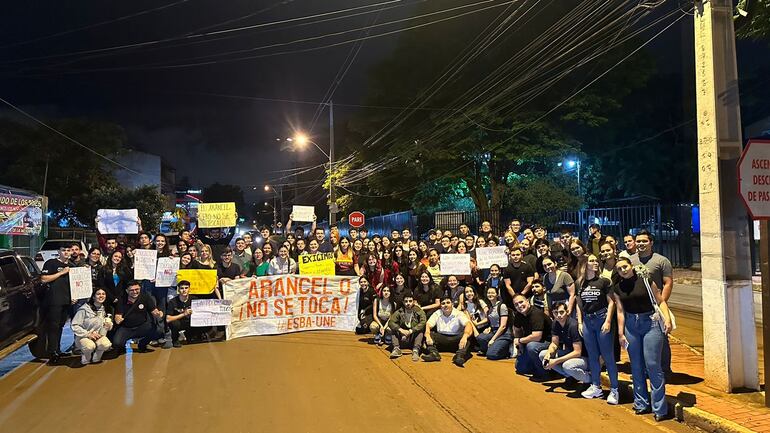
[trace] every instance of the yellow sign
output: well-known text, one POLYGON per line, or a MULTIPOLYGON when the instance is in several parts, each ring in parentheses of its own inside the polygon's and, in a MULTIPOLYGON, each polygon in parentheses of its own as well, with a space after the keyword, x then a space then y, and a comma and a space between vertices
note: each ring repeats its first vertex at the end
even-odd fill
POLYGON ((209 294, 213 292, 216 287, 218 282, 217 277, 217 271, 212 269, 180 269, 177 273, 177 284, 181 281, 185 280, 190 282, 190 294, 196 295, 209 294))
POLYGON ((237 214, 235 204, 234 202, 228 202, 226 203, 202 203, 198 204, 198 227, 203 228, 211 228, 232 227, 236 227, 237 214))
POLYGON ((301 275, 335 275, 335 268, 334 253, 328 252, 330 253, 305 254, 298 257, 299 261, 299 269, 301 275))

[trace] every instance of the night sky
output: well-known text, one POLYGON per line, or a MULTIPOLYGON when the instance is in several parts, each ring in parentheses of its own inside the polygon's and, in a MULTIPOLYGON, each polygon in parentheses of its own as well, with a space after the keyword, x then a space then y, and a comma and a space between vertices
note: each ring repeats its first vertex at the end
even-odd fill
MULTIPOLYGON (((130 147, 159 154, 177 169, 177 181, 187 175, 193 186, 202 187, 214 182, 240 184, 246 191, 282 174, 273 171, 323 162, 324 157, 312 147, 299 156, 280 150, 275 138, 291 136, 293 129, 308 130, 318 105, 248 100, 207 95, 212 94, 320 102, 351 49, 350 44, 320 50, 190 67, 156 69, 157 65, 184 64, 213 59, 204 57, 228 51, 245 49, 363 27, 410 16, 422 0, 406 0, 348 13, 371 12, 341 20, 301 25, 330 16, 202 38, 188 36, 201 33, 271 22, 382 3, 387 0, 285 0, 281 1, 139 0, 130 2, 37 0, 29 2, 5 2, 0 27, 0 95, 42 118, 83 116, 117 123, 127 130, 130 147), (126 49, 53 57, 57 55, 153 41, 162 42, 126 49), (221 36, 225 39, 202 43, 221 36)), ((357 110, 344 105, 365 102, 368 70, 391 53, 398 35, 367 40, 333 97, 338 125, 357 110)), ((676 74, 691 70, 692 20, 685 20, 650 46, 665 72, 676 74)), ((360 31, 335 38, 257 51, 261 54, 312 47, 363 35, 360 31)), ((324 149, 328 144, 328 111, 323 112, 314 131, 314 138, 324 149)), ((470 3, 466 1, 444 0, 434 3, 446 8, 470 3)), ((221 61, 234 55, 212 58, 221 61)), ((400 28, 394 25, 382 31, 400 28)))
MULTIPOLYGON (((296 166, 295 154, 280 151, 276 138, 290 136, 292 128, 308 129, 318 105, 255 101, 202 95, 208 93, 320 102, 351 49, 349 45, 308 52, 214 65, 162 70, 145 69, 131 70, 142 65, 184 63, 177 60, 266 45, 356 28, 410 16, 414 0, 351 12, 375 12, 340 20, 297 27, 302 21, 237 33, 238 37, 182 47, 173 45, 204 40, 192 39, 111 52, 90 54, 6 63, 18 60, 170 38, 190 34, 264 23, 380 3, 384 0, 266 1, 160 0, 123 2, 45 0, 5 4, 0 29, 0 88, 3 96, 39 117, 85 116, 121 124, 128 132, 130 147, 159 154, 177 168, 177 179, 188 175, 193 185, 202 186, 215 182, 254 186, 279 175, 269 171, 296 166), (45 37, 165 6, 173 6, 115 22, 49 38, 45 37)), ((390 52, 396 37, 367 40, 335 94, 335 117, 342 120, 356 109, 341 104, 359 104, 365 96, 367 69, 390 52)), ((316 128, 316 142, 326 148, 328 116, 325 110, 316 128)), ((323 154, 310 148, 300 158, 300 166, 323 162, 323 154)), ((363 34, 358 32, 322 42, 335 42, 363 34)), ((312 47, 320 42, 292 45, 288 49, 312 47)))

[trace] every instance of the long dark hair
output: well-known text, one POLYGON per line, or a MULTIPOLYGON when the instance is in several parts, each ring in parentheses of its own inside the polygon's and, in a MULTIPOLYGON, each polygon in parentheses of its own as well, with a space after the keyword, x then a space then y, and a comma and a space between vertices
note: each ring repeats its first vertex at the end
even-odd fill
POLYGON ((126 261, 127 259, 126 254, 121 251, 117 250, 112 252, 107 260, 107 262, 104 267, 104 269, 108 270, 110 273, 115 272, 119 274, 124 274, 128 273, 128 269, 129 267, 126 261), (121 254, 122 258, 116 269, 112 259, 115 254, 121 254))
MULTIPOLYGON (((100 290, 104 292, 106 296, 109 296, 107 291, 105 288, 101 287, 96 287, 93 291, 91 296, 87 302, 87 303, 95 313, 99 310, 98 309, 95 304, 95 299, 96 293, 100 290)), ((105 298, 105 302, 102 305, 103 308, 107 302, 107 298, 105 298)))
POLYGON ((156 234, 154 240, 153 238, 153 242, 155 245, 156 250, 157 248, 157 240, 160 236, 161 237, 165 240, 165 244, 163 248, 159 250, 158 251, 158 257, 167 257, 171 256, 171 251, 168 239, 164 234, 158 233, 160 234, 156 234))

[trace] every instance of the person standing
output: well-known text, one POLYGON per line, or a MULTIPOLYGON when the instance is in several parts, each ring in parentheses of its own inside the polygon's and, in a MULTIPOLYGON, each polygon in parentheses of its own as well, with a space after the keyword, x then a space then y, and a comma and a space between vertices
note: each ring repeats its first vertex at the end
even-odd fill
POLYGON ((604 243, 605 239, 601 232, 601 228, 598 224, 594 223, 589 226, 589 238, 587 248, 588 246, 588 253, 593 254, 599 258, 601 244, 604 243))
POLYGON ((616 267, 620 278, 613 284, 613 298, 615 302, 619 327, 619 342, 627 348, 631 365, 634 394, 634 408, 637 415, 654 412, 655 420, 660 421, 669 418, 668 408, 665 399, 665 375, 661 367, 662 349, 666 335, 671 331, 672 326, 667 305, 655 282, 650 280, 645 267, 639 267, 640 274, 628 258, 619 258, 616 267), (647 377, 650 383, 651 397, 647 385, 647 377), (659 309, 659 314, 655 308, 655 303, 659 309))
POLYGON ((578 325, 582 331, 583 340, 588 354, 589 369, 591 376, 591 386, 581 394, 585 398, 599 398, 603 397, 600 378, 601 368, 599 357, 603 358, 609 378, 611 390, 607 400, 607 404, 618 404, 618 372, 616 363, 617 359, 613 350, 614 333, 612 327, 615 306, 611 294, 611 281, 603 277, 599 274, 600 262, 592 253, 588 258, 587 264, 586 277, 578 293, 577 299, 578 325))
POLYGON ((637 254, 637 248, 634 236, 629 234, 624 236, 623 239, 625 247, 625 250, 619 253, 617 257, 622 257, 630 259, 633 255, 637 254))
MULTIPOLYGON (((667 303, 672 293, 673 285, 673 270, 672 265, 669 259, 662 255, 654 252, 654 238, 652 234, 645 230, 641 230, 635 237, 635 242, 638 252, 631 257, 631 261, 635 266, 640 264, 645 266, 649 272, 649 277, 657 286, 660 289, 663 300, 667 303)), ((667 334, 663 343, 662 364, 663 373, 667 375, 672 375, 671 362, 671 349, 667 334)))
POLYGON ((513 309, 513 297, 517 294, 521 294, 528 296, 535 274, 534 270, 527 263, 523 262, 523 254, 520 249, 514 248, 510 253, 510 263, 503 270, 503 279, 506 290, 501 291, 501 300, 511 309, 513 309))
POLYGON ((65 242, 59 247, 58 256, 45 262, 42 271, 41 281, 49 286, 44 296, 43 302, 44 312, 43 326, 47 340, 46 350, 49 363, 56 364, 65 353, 61 353, 61 338, 63 328, 68 318, 69 307, 77 301, 71 298, 69 278, 69 266, 72 243, 65 242))

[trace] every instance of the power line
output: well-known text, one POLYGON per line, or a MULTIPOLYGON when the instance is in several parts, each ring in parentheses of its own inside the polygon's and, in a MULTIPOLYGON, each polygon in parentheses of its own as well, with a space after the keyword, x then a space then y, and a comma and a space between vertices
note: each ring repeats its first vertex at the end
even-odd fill
POLYGON ((384 2, 322 13, 305 16, 234 28, 173 38, 169 38, 102 48, 41 56, 24 58, 0 63, 1 64, 12 64, 35 60, 43 60, 53 58, 67 57, 74 55, 100 53, 110 51, 154 45, 170 41, 199 38, 228 33, 238 32, 258 28, 264 28, 292 22, 297 22, 327 16, 345 13, 351 11, 365 9, 398 2, 402 0, 390 0, 384 2))
POLYGON ((134 13, 117 18, 73 29, 58 32, 50 35, 34 38, 29 40, 16 42, 0 46, 0 49, 19 46, 41 41, 51 39, 85 30, 86 30, 126 20, 170 8, 189 1, 191 0, 180 0, 172 3, 134 13))

